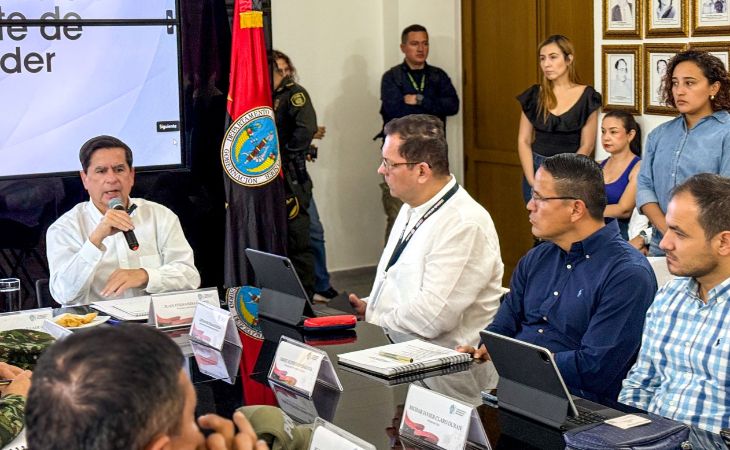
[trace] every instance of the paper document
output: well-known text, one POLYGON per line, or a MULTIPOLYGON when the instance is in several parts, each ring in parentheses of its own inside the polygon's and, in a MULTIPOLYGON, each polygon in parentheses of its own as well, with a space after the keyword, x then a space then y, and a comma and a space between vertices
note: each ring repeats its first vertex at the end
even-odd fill
POLYGON ((107 300, 93 303, 89 306, 99 311, 107 314, 117 319, 125 321, 132 321, 147 320, 149 314, 150 296, 135 297, 122 299, 107 300))

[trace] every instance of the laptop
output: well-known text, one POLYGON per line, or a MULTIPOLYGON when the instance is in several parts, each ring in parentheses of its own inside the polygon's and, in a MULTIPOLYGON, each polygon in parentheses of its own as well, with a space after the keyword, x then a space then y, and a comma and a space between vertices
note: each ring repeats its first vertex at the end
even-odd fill
POLYGON ((623 416, 625 413, 570 394, 564 382, 551 352, 546 348, 484 330, 479 332, 499 375, 497 391, 499 408, 527 417, 554 428, 570 430, 587 426, 612 418, 623 416))
POLYGON ((313 305, 300 280, 291 261, 285 257, 248 248, 244 251, 254 270, 258 286, 261 290, 261 298, 259 304, 259 315, 263 317, 293 325, 301 325, 304 318, 348 314, 353 311, 344 311, 319 304, 313 305))

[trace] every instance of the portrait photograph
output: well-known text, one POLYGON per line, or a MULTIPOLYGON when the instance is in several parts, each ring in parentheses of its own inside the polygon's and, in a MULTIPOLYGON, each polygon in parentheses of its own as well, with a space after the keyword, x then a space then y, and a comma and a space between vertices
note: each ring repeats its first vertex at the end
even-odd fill
POLYGON ((728 0, 692 0, 693 4, 692 13, 692 35, 718 35, 716 36, 727 35, 730 31, 730 13, 728 10, 728 0))
POLYGON ((730 42, 704 42, 700 43, 691 43, 689 48, 698 50, 705 51, 711 54, 721 60, 727 70, 730 63, 730 42))
POLYGON ((604 19, 603 30, 604 39, 635 38, 641 38, 642 12, 642 0, 603 0, 604 19))
POLYGON ((647 4, 646 11, 646 37, 688 36, 688 6, 689 0, 646 0, 647 4))
POLYGON ((641 97, 640 93, 641 79, 640 73, 641 67, 641 47, 637 45, 622 46, 603 46, 602 51, 602 73, 604 110, 623 110, 635 114, 639 114, 641 110, 640 101, 641 97))
POLYGON ((662 100, 663 84, 663 80, 666 73, 669 61, 679 52, 685 48, 682 44, 677 45, 673 44, 656 44, 658 45, 645 46, 644 51, 645 67, 644 71, 645 113, 671 115, 676 114, 676 110, 672 107, 666 105, 662 100))

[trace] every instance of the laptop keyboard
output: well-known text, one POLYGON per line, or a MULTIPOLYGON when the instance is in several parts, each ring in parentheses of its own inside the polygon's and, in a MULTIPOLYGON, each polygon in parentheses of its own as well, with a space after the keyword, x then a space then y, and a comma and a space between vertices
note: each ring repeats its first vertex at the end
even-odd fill
POLYGON ((568 416, 565 421, 576 425, 587 425, 601 422, 607 419, 607 417, 601 415, 586 409, 582 408, 578 408, 579 415, 578 417, 568 416))

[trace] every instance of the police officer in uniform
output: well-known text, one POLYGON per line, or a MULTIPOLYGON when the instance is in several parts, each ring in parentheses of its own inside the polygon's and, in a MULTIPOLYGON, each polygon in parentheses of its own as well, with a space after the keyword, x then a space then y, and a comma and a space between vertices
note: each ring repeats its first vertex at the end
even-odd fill
POLYGON ((317 130, 316 114, 307 91, 296 83, 275 64, 273 72, 274 96, 274 108, 280 148, 287 188, 288 236, 288 254, 306 291, 311 298, 314 292, 314 258, 311 251, 309 234, 310 220, 307 210, 312 196, 312 183, 306 168, 307 156, 313 136, 317 130))

